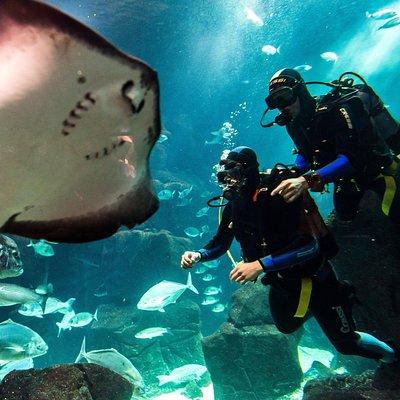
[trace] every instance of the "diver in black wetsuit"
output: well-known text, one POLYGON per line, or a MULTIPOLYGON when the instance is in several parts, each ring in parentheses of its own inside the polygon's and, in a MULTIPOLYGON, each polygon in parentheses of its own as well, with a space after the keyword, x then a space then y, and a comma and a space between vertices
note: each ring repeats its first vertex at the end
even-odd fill
POLYGON ((390 380, 392 369, 385 366, 398 365, 397 354, 389 345, 366 333, 356 331, 355 325, 352 315, 352 304, 353 286, 338 280, 328 259, 335 255, 337 251, 336 243, 324 224, 316 206, 307 192, 290 203, 285 202, 281 196, 271 196, 271 192, 290 171, 283 169, 274 168, 270 174, 259 174, 256 154, 249 147, 237 147, 230 152, 226 159, 220 161, 221 169, 216 176, 224 190, 223 196, 228 199, 216 235, 204 248, 197 251, 187 251, 182 255, 181 264, 182 268, 191 268, 195 262, 212 260, 221 256, 229 249, 234 238, 240 243, 244 262, 237 264, 230 274, 230 280, 243 284, 256 279, 262 272, 266 273, 261 282, 271 285, 269 296, 271 312, 277 328, 284 333, 291 333, 297 330, 310 315, 314 316, 329 339, 338 351, 344 354, 357 355, 381 361, 384 367, 380 368, 386 378, 389 370, 390 380))
MULTIPOLYGON (((395 190, 400 184, 397 153, 399 134, 398 125, 389 114, 392 124, 386 126, 395 129, 386 140, 380 135, 371 115, 367 112, 362 100, 356 96, 346 96, 343 101, 333 101, 331 96, 324 96, 318 99, 311 96, 300 74, 292 69, 285 68, 272 75, 269 86, 269 94, 266 100, 269 109, 279 109, 281 113, 276 123, 285 126, 297 149, 296 168, 303 176, 283 181, 271 195, 279 193, 289 202, 294 200, 306 190, 322 192, 326 183, 334 182, 334 202, 335 210, 339 218, 346 221, 352 220, 358 212, 358 205, 366 190, 373 190, 380 196, 382 203, 382 211, 398 224, 400 224, 400 190, 395 190), (389 145, 395 150, 390 150, 389 145)), ((367 90, 373 90, 367 86, 367 90)))

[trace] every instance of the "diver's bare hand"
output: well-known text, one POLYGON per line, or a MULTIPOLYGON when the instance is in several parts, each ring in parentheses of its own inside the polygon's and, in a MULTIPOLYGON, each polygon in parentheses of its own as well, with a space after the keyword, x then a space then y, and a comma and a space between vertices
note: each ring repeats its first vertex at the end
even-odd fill
POLYGON ((293 178, 282 181, 271 193, 271 196, 281 195, 286 202, 290 203, 294 201, 302 195, 309 187, 307 181, 302 175, 301 177, 293 178))
POLYGON ((193 264, 194 264, 200 261, 201 257, 201 255, 199 252, 189 251, 185 251, 181 257, 181 267, 185 269, 192 268, 193 264))
POLYGON ((238 263, 235 267, 230 273, 230 280, 243 284, 249 281, 253 281, 263 272, 263 268, 258 260, 257 261, 245 263, 238 263))

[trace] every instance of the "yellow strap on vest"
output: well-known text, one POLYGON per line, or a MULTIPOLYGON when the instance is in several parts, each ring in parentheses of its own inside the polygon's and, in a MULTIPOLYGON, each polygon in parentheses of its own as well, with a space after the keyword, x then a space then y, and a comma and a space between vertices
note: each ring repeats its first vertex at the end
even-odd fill
POLYGON ((309 305, 311 296, 312 288, 312 279, 307 277, 306 278, 302 278, 301 283, 301 291, 300 293, 298 306, 296 312, 294 316, 299 318, 303 318, 307 312, 309 305))
POLYGON ((396 184, 395 180, 393 176, 384 175, 385 183, 386 187, 383 198, 381 207, 384 214, 388 217, 390 210, 396 191, 396 184))

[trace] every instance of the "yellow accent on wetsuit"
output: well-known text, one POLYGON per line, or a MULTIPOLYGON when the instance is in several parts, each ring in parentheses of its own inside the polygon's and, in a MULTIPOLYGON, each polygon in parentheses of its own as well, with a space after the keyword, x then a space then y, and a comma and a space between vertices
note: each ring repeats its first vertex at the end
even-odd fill
POLYGON ((301 283, 301 291, 300 293, 298 306, 295 314, 293 315, 296 317, 303 318, 307 312, 309 305, 311 297, 312 287, 312 279, 307 277, 306 278, 302 278, 301 283))

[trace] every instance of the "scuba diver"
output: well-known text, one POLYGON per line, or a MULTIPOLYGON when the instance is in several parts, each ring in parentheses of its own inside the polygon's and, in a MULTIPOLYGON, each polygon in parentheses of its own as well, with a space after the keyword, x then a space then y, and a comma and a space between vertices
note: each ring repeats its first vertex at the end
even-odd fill
POLYGON ((334 182, 334 193, 333 198, 336 215, 343 221, 351 221, 357 215, 360 201, 366 190, 372 190, 377 193, 381 200, 382 211, 396 223, 400 224, 400 191, 395 188, 400 185, 399 174, 400 133, 399 125, 389 113, 380 99, 362 77, 352 72, 346 72, 336 81, 331 83, 317 82, 305 82, 299 73, 295 69, 284 68, 273 74, 269 84, 269 94, 266 99, 267 107, 260 122, 263 127, 269 127, 275 124, 285 126, 297 149, 295 167, 298 172, 298 177, 284 181, 273 191, 272 195, 281 194, 287 203, 293 201, 308 189, 315 192, 323 192, 327 183, 334 182), (333 88, 328 94, 318 97, 312 97, 307 88, 306 84, 324 84, 333 88), (263 120, 267 111, 277 109, 281 112, 272 122, 264 125, 263 120), (353 75, 362 80, 363 84, 354 85, 354 78, 345 79, 345 75, 353 75))
POLYGON ((271 192, 286 178, 290 177, 294 172, 279 163, 267 173, 259 173, 257 157, 254 151, 247 147, 241 146, 230 151, 225 159, 220 160, 217 178, 223 190, 223 195, 211 199, 208 204, 220 198, 226 201, 217 233, 209 243, 197 251, 185 251, 181 258, 181 268, 191 268, 195 263, 208 261, 218 258, 228 251, 234 238, 238 241, 241 247, 243 262, 237 264, 230 273, 230 280, 241 284, 256 280, 260 274, 265 273, 261 280, 264 285, 270 285, 269 300, 272 317, 278 330, 286 334, 292 333, 299 329, 309 317, 314 316, 326 335, 338 351, 343 354, 364 356, 371 359, 380 360, 381 364, 376 373, 374 382, 377 387, 387 387, 395 382, 400 382, 400 354, 392 347, 369 334, 356 331, 355 323, 352 316, 352 304, 354 300, 354 287, 349 283, 338 280, 329 259, 336 255, 338 250, 336 242, 324 223, 313 200, 307 191, 290 203, 285 202, 282 196, 271 196, 271 192))

